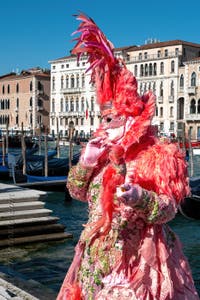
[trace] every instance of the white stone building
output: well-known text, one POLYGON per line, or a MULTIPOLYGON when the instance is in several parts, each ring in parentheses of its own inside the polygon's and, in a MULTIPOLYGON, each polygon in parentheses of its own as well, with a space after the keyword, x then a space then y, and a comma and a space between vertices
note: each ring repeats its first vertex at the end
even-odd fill
MULTIPOLYGON (((194 140, 200 135, 200 115, 198 117, 198 110, 200 114, 200 101, 199 91, 200 81, 199 77, 200 71, 200 44, 191 43, 179 40, 172 40, 174 41, 162 42, 153 41, 142 46, 135 46, 116 48, 115 53, 117 57, 123 57, 128 69, 131 70, 136 77, 138 82, 138 93, 142 95, 146 91, 150 89, 156 94, 156 111, 153 122, 158 128, 160 134, 168 136, 172 134, 183 136, 183 130, 186 135, 191 134, 194 140), (191 114, 191 101, 195 99, 196 112, 191 114), (196 78, 195 83, 191 83, 191 75, 196 78), (195 87, 190 85, 195 84, 195 87)), ((75 129, 75 135, 88 136, 99 126, 100 120, 100 114, 98 105, 96 103, 95 89, 90 83, 90 74, 85 72, 87 68, 87 57, 82 57, 78 65, 76 56, 71 55, 62 58, 50 61, 51 67, 51 97, 50 120, 50 130, 52 134, 57 134, 58 130, 63 138, 68 136, 69 125, 72 124, 75 129), (89 114, 87 119, 85 116, 87 102, 89 109, 89 114)))

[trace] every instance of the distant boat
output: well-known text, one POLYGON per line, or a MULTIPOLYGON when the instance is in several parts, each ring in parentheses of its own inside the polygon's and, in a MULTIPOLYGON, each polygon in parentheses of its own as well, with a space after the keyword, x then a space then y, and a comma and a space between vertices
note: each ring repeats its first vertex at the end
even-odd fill
POLYGON ((190 179, 191 195, 187 197, 182 201, 180 205, 179 210, 184 216, 190 219, 193 219, 200 220, 200 177, 191 177, 190 179))

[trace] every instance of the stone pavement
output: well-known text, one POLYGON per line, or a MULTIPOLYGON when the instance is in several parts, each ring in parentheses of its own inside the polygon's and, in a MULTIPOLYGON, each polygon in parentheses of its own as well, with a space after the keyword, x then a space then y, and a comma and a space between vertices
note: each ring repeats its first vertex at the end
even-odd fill
POLYGON ((17 287, 5 280, 1 278, 0 279, 0 300, 39 300, 39 299, 33 296, 28 293, 17 287))

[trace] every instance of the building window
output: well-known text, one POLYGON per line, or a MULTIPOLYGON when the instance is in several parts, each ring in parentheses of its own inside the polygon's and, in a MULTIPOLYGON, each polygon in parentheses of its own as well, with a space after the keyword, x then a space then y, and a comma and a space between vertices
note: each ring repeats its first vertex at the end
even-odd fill
POLYGON ((78 73, 76 76, 76 85, 78 89, 80 85, 79 75, 78 73))
POLYGON ((73 98, 71 98, 70 103, 70 111, 73 112, 74 112, 74 103, 73 98))
POLYGON ((63 99, 61 99, 60 104, 60 112, 63 112, 63 99))
POLYGON ((134 74, 137 78, 137 74, 138 68, 137 70, 137 65, 135 65, 134 68, 134 74))
POLYGON ((81 101, 81 111, 84 112, 84 98, 82 98, 81 101))
POLYGON ((61 89, 65 88, 64 87, 64 78, 65 77, 61 76, 61 89))
POLYGON ((170 86, 170 96, 174 96, 174 82, 172 79, 170 86))
POLYGON ((159 49, 157 52, 157 58, 160 58, 161 56, 161 51, 159 49))
POLYGON ((174 115, 174 109, 172 105, 170 108, 170 117, 173 117, 174 115))
POLYGON ((84 123, 84 118, 81 118, 81 124, 83 127, 84 123))
POLYGON ((197 109, 197 113, 200 114, 200 98, 198 101, 197 109))
POLYGON ((32 102, 32 96, 29 101, 29 105, 31 108, 33 103, 32 102))
POLYGON ((148 64, 145 64, 145 76, 148 76, 148 64))
POLYGON ((140 65, 140 76, 143 77, 144 75, 144 69, 143 65, 140 65))
POLYGON ((171 73, 174 73, 175 71, 175 63, 173 59, 171 62, 171 73))
POLYGON ((95 125, 94 124, 94 119, 95 118, 91 117, 90 122, 91 126, 95 125))
POLYGON ((160 65, 160 74, 164 74, 164 62, 161 62, 160 65))
POLYGON ((191 86, 196 86, 196 74, 194 71, 191 76, 191 86))
POLYGON ((16 108, 19 108, 19 98, 17 98, 16 101, 16 108))
POLYGON ((165 57, 168 57, 168 49, 165 49, 165 57))
POLYGON ((153 70, 153 74, 156 75, 157 75, 157 67, 156 63, 154 63, 153 70))
POLYGON ((94 111, 94 97, 92 97, 91 100, 91 111, 94 111))
POLYGON ((17 94, 19 91, 19 84, 17 82, 16 89, 17 94))
POLYGON ((173 131, 174 131, 174 122, 170 122, 170 130, 173 131))
POLYGON ((67 74, 66 79, 66 87, 68 90, 69 86, 69 76, 67 74))
POLYGON ((162 122, 160 122, 160 131, 163 131, 164 129, 164 123, 162 122))
POLYGON ((52 90, 55 90, 55 77, 52 77, 52 90))
POLYGON ((144 53, 144 58, 147 59, 147 52, 144 53))
POLYGON ((176 48, 175 51, 175 55, 178 56, 179 54, 179 48, 176 48))
POLYGON ((32 91, 33 87, 32 80, 30 83, 30 91, 32 91))
POLYGON ((180 79, 180 88, 183 88, 184 86, 184 78, 183 74, 181 74, 180 79))
POLYGON ((2 89, 2 94, 6 93, 5 92, 5 88, 3 84, 2 89))
POLYGON ((83 73, 82 75, 82 88, 86 87, 85 86, 85 77, 83 73))
POLYGON ((142 53, 139 53, 139 60, 142 60, 142 53))
POLYGON ((68 102, 68 98, 66 98, 65 103, 65 112, 68 112, 69 107, 68 102))
POLYGON ((73 76, 72 74, 71 79, 71 88, 74 88, 75 86, 74 74, 73 76))
POLYGON ((80 111, 79 110, 79 99, 77 97, 76 102, 76 112, 80 111))
POLYGON ((195 99, 192 99, 190 103, 190 114, 195 114, 196 112, 196 103, 195 99))
POLYGON ((7 88, 7 92, 9 95, 10 91, 10 85, 8 85, 7 88))
POLYGON ((163 97, 163 82, 161 82, 160 85, 160 97, 163 97))
POLYGON ((52 99, 52 112, 55 112, 55 101, 56 100, 52 99))
POLYGON ((163 117, 163 107, 160 107, 160 117, 163 117))
POLYGON ((149 76, 152 76, 153 72, 152 62, 151 64, 150 62, 149 67, 149 76))

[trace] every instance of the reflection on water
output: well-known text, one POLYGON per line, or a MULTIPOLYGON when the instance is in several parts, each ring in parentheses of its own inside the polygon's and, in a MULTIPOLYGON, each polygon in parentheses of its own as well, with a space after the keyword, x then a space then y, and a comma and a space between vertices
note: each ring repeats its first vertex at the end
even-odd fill
MULTIPOLYGON (((77 242, 83 227, 81 226, 87 222, 87 204, 75 200, 66 202, 64 198, 64 193, 55 192, 53 193, 49 193, 46 203, 46 207, 53 210, 53 215, 60 216, 60 223, 65 224, 66 226, 66 231, 73 234, 73 238, 62 241, 43 243, 38 243, 30 245, 18 246, 12 248, 0 250, 0 262, 1 266, 4 266, 4 272, 6 267, 6 272, 12 272, 18 277, 28 280, 33 280, 40 283, 43 287, 51 289, 53 294, 56 295, 72 260, 74 253, 74 247, 77 242)), ((170 226, 178 235, 182 242, 185 255, 187 256, 192 270, 195 283, 197 289, 200 293, 200 238, 200 221, 194 220, 189 220, 178 214, 174 220, 170 222, 170 226)), ((200 156, 195 158, 196 163, 194 164, 195 174, 200 176, 200 172, 199 168, 200 164, 200 156)))

